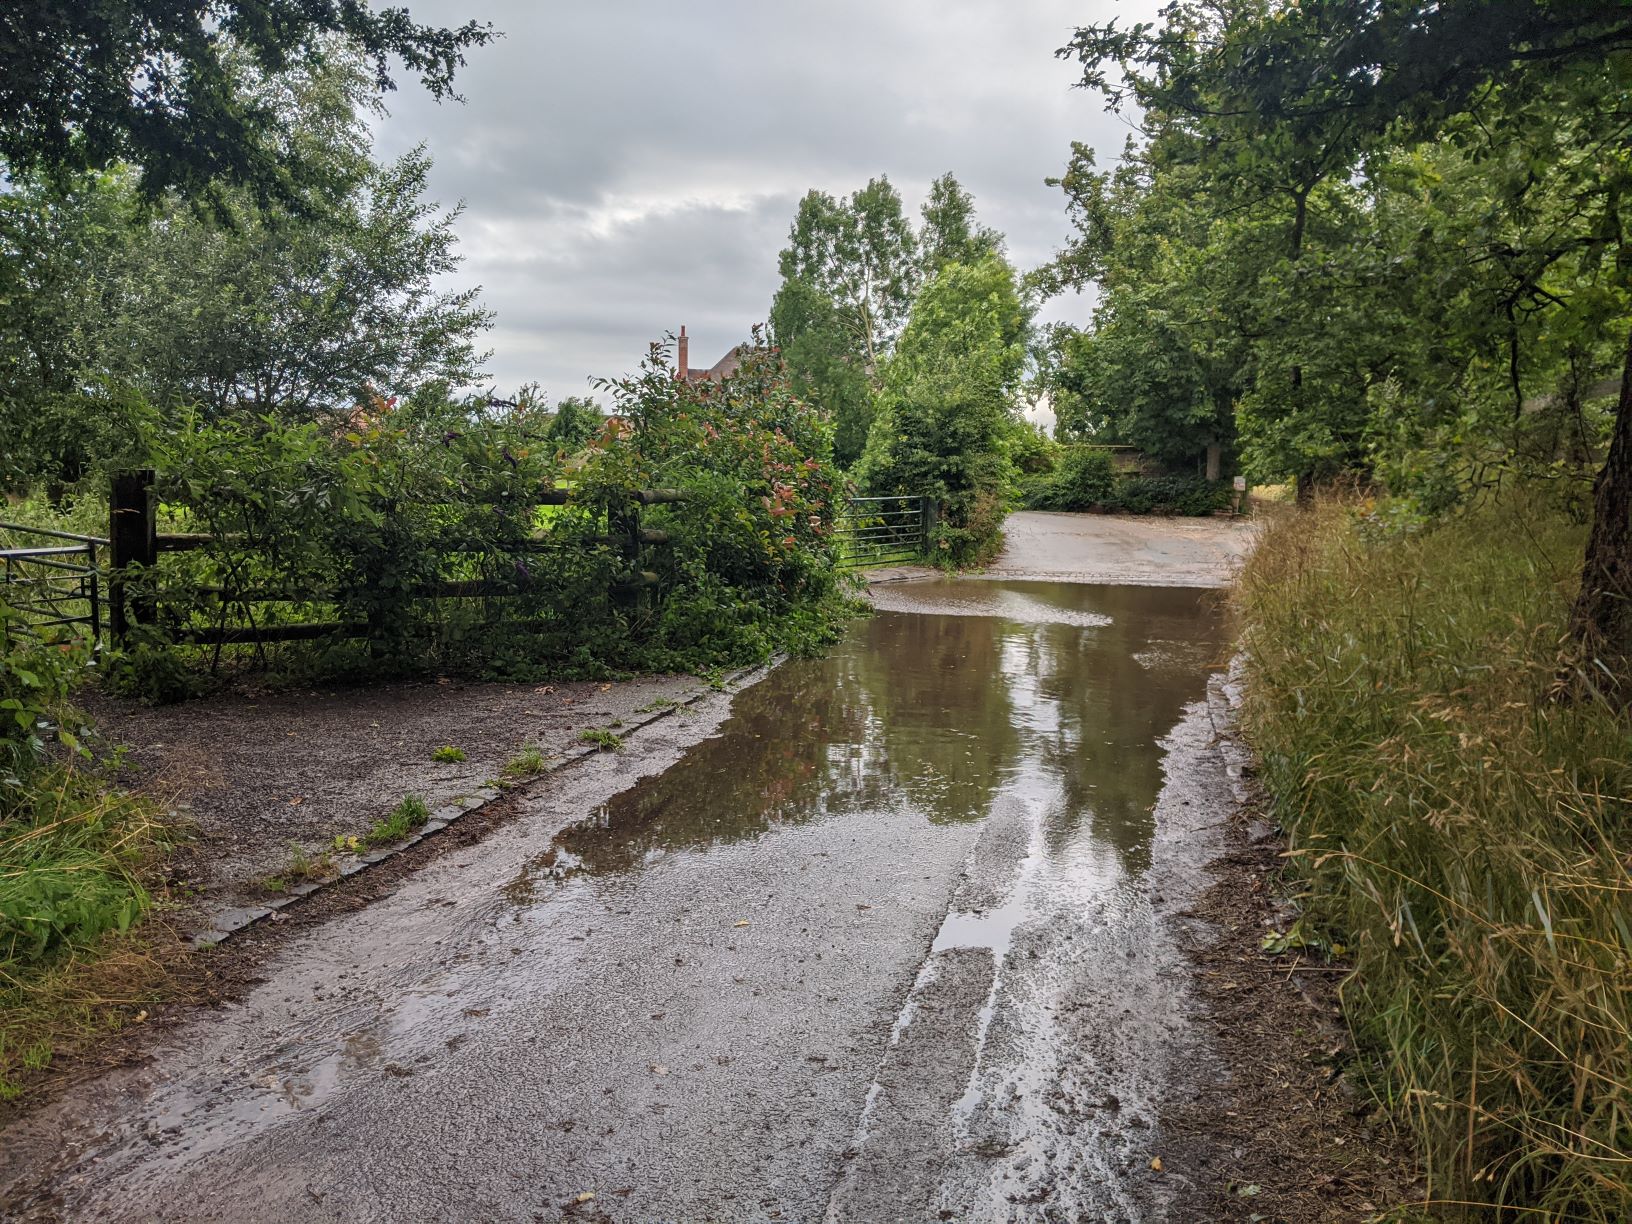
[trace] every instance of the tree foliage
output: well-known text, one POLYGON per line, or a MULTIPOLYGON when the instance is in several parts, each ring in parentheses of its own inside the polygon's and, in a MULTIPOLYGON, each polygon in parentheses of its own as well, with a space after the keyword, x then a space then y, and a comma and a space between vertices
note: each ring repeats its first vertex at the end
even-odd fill
POLYGON ((111 170, 54 184, 24 183, 0 198, 0 415, 11 443, 3 460, 13 481, 32 473, 69 483, 115 451, 130 428, 122 405, 135 398, 167 411, 195 405, 211 416, 277 414, 293 420, 346 413, 373 393, 404 394, 434 381, 457 387, 475 381, 484 355, 475 345, 489 318, 473 289, 445 290, 441 282, 459 267, 451 212, 425 199, 430 160, 421 148, 383 166, 370 160, 366 123, 354 107, 357 64, 329 63, 314 75, 287 79, 282 86, 291 135, 325 165, 326 190, 298 207, 257 203, 246 189, 221 189, 230 224, 174 195, 146 206, 133 171, 111 170))
POLYGON ((876 494, 927 494, 938 502, 943 516, 931 545, 949 565, 975 564, 990 558, 1001 541, 1000 530, 1013 473, 1007 445, 1018 426, 1016 402, 1025 363, 1029 318, 1013 268, 992 253, 975 264, 948 263, 923 289, 887 368, 879 408, 857 474, 865 488, 876 494))
POLYGON ((549 426, 545 433, 546 440, 560 450, 570 454, 580 450, 599 433, 606 419, 598 404, 590 397, 570 396, 562 399, 557 405, 549 426))
POLYGON ((892 186, 882 176, 843 201, 813 190, 801 203, 779 264, 784 279, 771 305, 770 329, 798 393, 827 412, 835 423, 834 457, 845 468, 859 459, 875 416, 888 356, 922 286, 950 262, 975 263, 1002 250, 1003 236, 976 221, 973 199, 949 172, 934 181, 921 211, 922 223, 915 233, 892 186))
POLYGON ((813 287, 834 304, 838 319, 871 374, 905 322, 917 283, 917 240, 905 216, 901 198, 886 176, 879 176, 843 201, 813 188, 801 201, 789 233, 789 244, 779 255, 779 270, 785 280, 799 280, 813 287))
POLYGON ((933 181, 921 211, 922 222, 919 235, 921 258, 926 275, 933 275, 948 263, 976 264, 989 254, 1003 254, 1004 240, 1001 233, 976 221, 973 196, 958 183, 952 172, 948 172, 933 181))
POLYGON ((284 111, 268 100, 267 91, 292 72, 317 70, 340 57, 365 64, 374 95, 394 89, 393 61, 406 65, 436 98, 449 97, 465 51, 495 37, 490 26, 472 21, 454 30, 416 24, 404 8, 374 8, 359 0, 23 0, 0 11, 0 154, 14 175, 71 175, 129 164, 139 166, 139 187, 146 200, 157 200, 172 189, 192 199, 212 195, 221 185, 245 188, 260 201, 297 199, 322 178, 322 164, 310 162, 284 111))
POLYGON ((772 302, 770 318, 771 332, 798 395, 821 408, 834 420, 834 461, 848 469, 861 454, 875 411, 873 389, 864 364, 841 320, 837 305, 811 283, 796 278, 784 281, 772 302))
POLYGON ((1083 63, 1084 83, 1142 111, 1146 136, 1107 177, 1079 149, 1063 181, 1081 236, 1053 270, 1062 283, 1099 282, 1105 291, 1092 333, 1068 348, 1061 375, 1086 417, 1154 435, 1234 420, 1245 466, 1260 478, 1295 477, 1301 489, 1341 472, 1384 477, 1430 510, 1443 510, 1511 473, 1551 481, 1577 502, 1595 471, 1593 523, 1575 624, 1585 677, 1602 666, 1632 695, 1632 418, 1605 402, 1606 380, 1621 378, 1632 403, 1632 366, 1628 366, 1632 106, 1632 11, 1619 3, 1474 0, 1432 4, 1402 0, 1238 0, 1168 5, 1159 25, 1085 27, 1061 53, 1083 63))

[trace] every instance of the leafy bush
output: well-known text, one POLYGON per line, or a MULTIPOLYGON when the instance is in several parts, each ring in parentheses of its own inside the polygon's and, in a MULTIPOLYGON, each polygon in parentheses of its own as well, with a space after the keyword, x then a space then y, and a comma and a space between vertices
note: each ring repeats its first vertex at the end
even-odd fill
POLYGON ((885 369, 884 386, 856 476, 870 494, 931 495, 940 507, 939 523, 929 542, 932 557, 950 566, 978 565, 994 555, 1002 543, 1001 527, 1014 477, 1011 452, 1018 424, 1015 403, 1024 360, 1028 311, 1021 299, 1013 270, 997 255, 989 255, 975 264, 947 264, 919 294, 909 323, 885 369))
POLYGON ((1229 505, 1229 488, 1220 482, 1211 482, 1199 477, 1169 476, 1133 476, 1123 478, 1117 485, 1105 507, 1110 510, 1135 514, 1161 514, 1185 516, 1204 516, 1229 505))
POLYGON ((1413 1128, 1426 1158, 1432 1200, 1498 1204, 1555 1218, 1601 1221, 1632 1219, 1632 1182, 1624 1157, 1632 1148, 1632 924, 1627 867, 1632 857, 1632 723, 1603 702, 1557 700, 1561 653, 1583 529, 1533 503, 1493 506, 1451 521, 1402 533, 1387 518, 1332 503, 1272 524, 1249 562, 1239 592, 1250 672, 1246 723, 1308 897, 1309 916, 1352 950, 1355 970, 1342 995, 1379 1096, 1413 1128))
POLYGON ((542 408, 460 404, 430 393, 404 403, 374 398, 344 425, 192 417, 180 428, 156 430, 150 452, 165 513, 177 528, 209 536, 207 547, 165 556, 146 580, 163 610, 163 636, 290 623, 335 622, 350 632, 294 648, 164 648, 138 642, 122 674, 153 698, 179 695, 174 659, 214 666, 226 654, 269 669, 377 674, 432 669, 525 678, 551 672, 601 677, 633 669, 687 670, 759 660, 777 649, 806 650, 832 638, 847 608, 835 576, 830 520, 841 484, 829 461, 830 427, 789 392, 768 352, 747 352, 736 376, 724 382, 678 382, 659 347, 638 376, 608 384, 619 414, 576 456, 565 455, 542 408), (667 538, 631 556, 631 494, 651 488, 679 491, 682 501, 645 507, 640 525, 667 538), (539 507, 543 493, 570 487, 566 505, 539 507))
POLYGON ((1108 451, 1085 446, 1063 447, 1059 463, 1042 484, 1031 491, 1029 503, 1033 508, 1055 510, 1083 510, 1103 506, 1111 497, 1117 479, 1108 451))
POLYGON ((1203 516, 1229 505, 1229 489, 1222 483, 1189 476, 1149 476, 1116 473, 1109 451, 1091 446, 1080 445, 1063 448, 1058 466, 1046 477, 1023 488, 1027 506, 1038 509, 1074 511, 1093 509, 1119 513, 1203 516))
POLYGON ((63 635, 37 636, 26 628, 21 614, 0 601, 0 735, 0 819, 26 801, 28 786, 37 771, 44 767, 55 744, 77 753, 80 748, 75 719, 68 703, 70 689, 89 664, 89 650, 85 639, 63 635))

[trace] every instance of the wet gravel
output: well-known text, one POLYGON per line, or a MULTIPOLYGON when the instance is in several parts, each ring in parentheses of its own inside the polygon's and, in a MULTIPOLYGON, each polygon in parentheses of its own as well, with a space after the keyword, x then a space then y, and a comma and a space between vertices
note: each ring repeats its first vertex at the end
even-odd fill
POLYGON ((261 881, 284 871, 297 847, 309 856, 321 855, 337 835, 360 835, 407 795, 419 795, 432 811, 469 796, 503 774, 506 764, 525 747, 536 746, 546 760, 575 749, 585 728, 618 728, 642 710, 687 699, 704 686, 695 676, 657 676, 619 682, 565 682, 526 685, 435 680, 354 688, 223 694, 174 706, 156 708, 94 694, 89 704, 106 746, 124 745, 131 783, 177 810, 197 834, 173 870, 202 910, 254 903, 271 895, 261 881), (441 747, 458 747, 466 758, 439 763, 433 755, 441 747))

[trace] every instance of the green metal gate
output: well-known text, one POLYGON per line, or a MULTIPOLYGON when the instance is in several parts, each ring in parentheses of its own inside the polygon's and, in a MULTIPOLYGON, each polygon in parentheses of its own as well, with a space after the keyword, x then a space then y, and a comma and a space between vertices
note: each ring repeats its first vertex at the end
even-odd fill
POLYGON ((936 507, 932 499, 919 495, 894 495, 881 497, 861 497, 849 499, 835 518, 835 535, 840 547, 839 567, 845 569, 865 569, 886 565, 923 561, 936 507))
POLYGON ((12 625, 32 632, 82 625, 93 643, 99 643, 102 624, 102 596, 97 548, 107 546, 107 539, 15 524, 0 522, 0 598, 21 617, 12 625))

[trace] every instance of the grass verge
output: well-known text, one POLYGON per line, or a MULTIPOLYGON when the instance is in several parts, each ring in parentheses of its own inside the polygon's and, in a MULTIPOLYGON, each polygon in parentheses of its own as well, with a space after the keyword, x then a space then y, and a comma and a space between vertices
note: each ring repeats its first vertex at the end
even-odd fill
POLYGON ((1552 698, 1584 532, 1550 511, 1511 502, 1413 532, 1388 527, 1361 507, 1333 502, 1268 526, 1237 590, 1251 679, 1244 721, 1290 844, 1289 871, 1303 879, 1309 918, 1350 949, 1355 968, 1342 997, 1378 1096, 1409 1123, 1423 1157, 1434 1213, 1490 1218, 1491 1205, 1568 1220, 1632 1220, 1632 724, 1601 704, 1569 704, 1552 698))
POLYGON ((141 923, 155 903, 148 881, 172 836, 148 801, 107 787, 94 773, 57 765, 30 777, 25 799, 0 815, 0 1101, 16 1096, 61 1053, 84 1046, 100 1034, 119 1027, 169 992, 180 952, 179 942, 163 923, 141 923))

